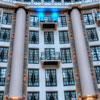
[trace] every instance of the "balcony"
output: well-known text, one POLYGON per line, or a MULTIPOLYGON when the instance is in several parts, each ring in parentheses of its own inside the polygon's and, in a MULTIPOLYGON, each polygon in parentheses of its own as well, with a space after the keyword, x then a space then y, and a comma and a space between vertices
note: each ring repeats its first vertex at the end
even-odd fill
POLYGON ((50 16, 46 16, 44 19, 44 20, 41 21, 40 19, 41 23, 41 30, 56 30, 57 28, 57 19, 55 17, 55 19, 50 16))
POLYGON ((42 68, 59 68, 60 64, 60 53, 58 52, 48 54, 48 55, 44 52, 42 52, 41 55, 41 62, 42 68))

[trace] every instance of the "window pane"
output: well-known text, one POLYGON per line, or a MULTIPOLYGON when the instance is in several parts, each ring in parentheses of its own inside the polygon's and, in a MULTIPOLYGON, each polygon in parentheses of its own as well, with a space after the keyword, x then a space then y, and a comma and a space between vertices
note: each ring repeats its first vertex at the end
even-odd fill
POLYGON ((69 43, 69 41, 68 32, 66 31, 60 31, 59 34, 59 38, 60 44, 65 44, 69 43))
POLYGON ((94 24, 94 22, 92 14, 84 14, 83 17, 84 17, 84 21, 85 25, 90 25, 94 24))
POLYGON ((41 4, 41 0, 34 0, 34 4, 36 5, 40 5, 41 4))
POLYGON ((45 71, 46 76, 45 74, 46 80, 46 86, 57 86, 56 74, 56 70, 54 69, 49 70, 51 69, 49 69, 45 71))
POLYGON ((58 26, 61 27, 66 27, 67 25, 66 16, 60 16, 58 19, 58 26))
POLYGON ((10 13, 4 13, 3 16, 2 20, 2 24, 4 24, 11 25, 12 21, 12 14, 10 13))
POLYGON ((98 46, 92 46, 90 47, 92 56, 93 61, 100 61, 100 47, 98 46))
POLYGON ((0 41, 7 42, 11 41, 10 40, 10 29, 1 29, 0 32, 0 41))
POLYGON ((64 63, 72 63, 71 53, 69 48, 65 49, 61 49, 61 62, 64 63))
POLYGON ((4 92, 0 92, 0 100, 4 100, 4 92))
POLYGON ((8 48, 4 48, 0 47, 0 62, 7 62, 8 60, 8 48))
POLYGON ((87 29, 88 40, 91 42, 92 41, 98 41, 98 37, 97 34, 96 29, 87 29))
POLYGON ((31 2, 31 0, 24 0, 24 2, 31 2))
POLYGON ((31 87, 33 87, 31 86, 35 87, 39 86, 39 70, 37 69, 29 69, 28 72, 28 86, 31 87))
POLYGON ((75 2, 81 2, 83 0, 75 0, 75 2))
POLYGON ((46 95, 46 100, 58 100, 58 93, 56 92, 47 92, 46 95))
POLYGON ((60 5, 61 4, 61 0, 54 0, 55 5, 60 5))
POLYGON ((37 92, 31 92, 27 93, 27 100, 39 100, 39 93, 37 92))
POLYGON ((45 51, 45 60, 54 60, 55 58, 55 49, 51 48, 46 48, 45 51))
POLYGON ((75 85, 73 72, 73 69, 64 69, 62 70, 63 74, 63 82, 64 86, 66 86, 75 85))
POLYGON ((39 21, 38 17, 34 16, 30 16, 30 27, 39 27, 39 21))
POLYGON ((65 5, 66 4, 71 3, 71 0, 64 0, 65 5))
POLYGON ((39 32, 37 31, 30 31, 29 34, 29 43, 32 44, 39 44, 39 32))
POLYGON ((97 82, 99 85, 100 83, 100 67, 98 66, 99 67, 95 67, 95 71, 97 82))
POLYGON ((52 2, 50 1, 52 0, 44 0, 44 3, 48 3, 47 4, 52 2))
POLYGON ((67 91, 63 94, 65 94, 65 100, 77 100, 76 96, 76 92, 74 91, 67 91))
POLYGON ((5 86, 5 82, 6 72, 6 68, 0 68, 0 86, 5 86))
POLYGON ((32 64, 38 64, 39 62, 39 50, 37 49, 29 49, 29 63, 32 64))
POLYGON ((44 43, 47 44, 54 44, 54 33, 52 32, 44 32, 44 43))

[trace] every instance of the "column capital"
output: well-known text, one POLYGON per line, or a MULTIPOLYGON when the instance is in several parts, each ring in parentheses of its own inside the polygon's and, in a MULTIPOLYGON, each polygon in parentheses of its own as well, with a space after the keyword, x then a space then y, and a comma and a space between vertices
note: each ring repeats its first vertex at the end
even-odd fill
POLYGON ((97 98, 97 96, 95 95, 87 95, 82 97, 83 99, 84 100, 96 100, 97 98))
POLYGON ((14 7, 18 9, 19 8, 29 9, 28 8, 28 6, 23 4, 15 4, 15 6, 14 7))
POLYGON ((73 9, 78 9, 79 11, 83 8, 82 7, 81 5, 70 5, 68 6, 69 12, 69 16, 70 14, 73 9))
POLYGON ((80 5, 69 5, 68 8, 69 9, 71 10, 75 8, 80 9, 82 9, 82 6, 80 5))

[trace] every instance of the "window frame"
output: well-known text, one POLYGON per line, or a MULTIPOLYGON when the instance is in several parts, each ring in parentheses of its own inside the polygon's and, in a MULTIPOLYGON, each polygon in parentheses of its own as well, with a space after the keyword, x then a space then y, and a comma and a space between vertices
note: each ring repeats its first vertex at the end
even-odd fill
POLYGON ((9 25, 13 24, 12 23, 12 13, 9 13, 5 12, 4 14, 3 12, 2 23, 2 24, 9 25), (10 21, 6 19, 8 18, 9 20, 9 16, 11 17, 10 22, 8 22, 10 21), (5 17, 4 18, 4 16, 5 16, 5 17))
POLYGON ((58 100, 58 92, 54 91, 51 92, 52 91, 46 92, 46 100, 51 100, 49 99, 51 98, 47 99, 47 97, 49 97, 48 95, 51 94, 50 97, 52 95, 55 94, 56 94, 56 98, 52 97, 55 99, 53 100, 58 100))
POLYGON ((74 73, 72 68, 64 68, 62 69, 63 86, 74 86, 75 85, 74 73), (70 78, 69 79, 70 79, 70 83, 68 79, 68 74, 70 78), (68 73, 64 76, 64 71, 65 73, 68 73), (70 71, 72 71, 70 72, 70 71), (65 83, 67 83, 65 84, 65 83), (72 73, 71 72, 72 72, 72 73), (71 75, 70 75, 71 74, 71 75), (66 76, 66 77, 65 77, 66 76), (72 80, 73 80, 73 81, 72 80))
POLYGON ((69 35, 68 35, 68 31, 59 31, 59 42, 60 44, 68 44, 69 43, 69 35), (66 40, 63 39, 65 38, 66 40), (67 33, 65 34, 65 32, 67 33), (66 37, 65 36, 66 35, 66 37), (66 38, 67 38, 67 39, 66 38))
POLYGON ((57 74, 56 69, 46 69, 45 71, 45 86, 48 87, 53 87, 57 86, 57 77, 56 72, 57 74), (51 74, 46 74, 46 73, 50 72, 52 75, 54 82, 52 82, 51 84, 50 79, 49 77, 47 80, 47 76, 51 77, 49 75, 51 74), (47 82, 48 79, 50 80, 48 81, 47 82), (53 76, 54 74, 54 78, 53 76), (49 72, 47 72, 47 71, 48 71, 49 72), (54 84, 54 85, 53 86, 53 84, 54 84))
POLYGON ((65 63, 72 63, 72 56, 71 56, 71 51, 70 48, 62 48, 60 49, 60 54, 61 54, 61 62, 62 64, 65 64, 65 63), (64 51, 62 55, 62 49, 64 51), (66 51, 66 50, 68 50, 66 51), (67 53, 69 53, 67 54, 67 53), (67 52, 68 51, 68 52, 67 52), (68 55, 69 54, 69 55, 68 55), (65 56, 66 55, 66 56, 65 56), (68 55, 68 56, 67 55, 68 55), (64 58, 64 59, 63 59, 64 58), (70 59, 69 59, 70 58, 70 59))
POLYGON ((39 49, 38 48, 29 48, 28 62, 29 64, 39 64, 39 49), (37 59, 37 61, 33 60, 33 58, 32 58, 35 55, 36 58, 34 58, 34 59, 37 59), (36 52, 37 54, 33 53, 36 52), (36 50, 35 52, 34 50, 36 50), (30 51, 32 51, 32 53, 30 51), (31 57, 32 59, 30 59, 31 57), (31 54, 30 54, 31 53, 31 54), (33 56, 32 55, 33 55, 33 56), (31 56, 32 56, 32 57, 31 56), (38 57, 37 57, 38 56, 38 57))
POLYGON ((28 87, 39 87, 39 69, 28 69, 28 87), (33 72, 35 76, 35 81, 37 81, 35 86, 35 83, 30 82, 32 78, 33 72), (29 75, 30 74, 29 71, 32 72, 32 75, 31 76, 29 75), (35 71, 37 71, 37 76, 35 71), (31 85, 29 85, 29 82, 31 85), (30 77, 31 77, 31 78, 30 77), (36 78, 37 77, 37 78, 36 78), (29 78, 30 78, 30 79, 29 78), (32 83, 32 84, 31 83, 32 83))
MULTIPOLYGON (((32 98, 31 99, 29 99, 29 94, 32 94, 31 98, 34 94, 37 94, 38 97, 38 99, 35 100, 39 100, 39 95, 41 94, 39 92, 27 92, 27 100, 32 100, 32 98)), ((36 97, 35 98, 36 98, 36 97)), ((33 100, 34 100, 34 99, 33 100)))
POLYGON ((0 74, 1 72, 0 79, 0 86, 5 86, 6 76, 7 68, 0 67, 0 74), (3 71, 1 71, 2 69, 3 71), (3 74, 1 73, 3 72, 3 74), (2 79, 2 77, 3 77, 3 78, 2 79))
POLYGON ((0 47, 0 62, 5 63, 9 62, 8 61, 8 59, 9 47, 0 47), (2 49, 3 53, 1 51, 2 49), (6 52, 5 50, 6 48, 6 52), (3 55, 3 59, 2 57, 3 55))
POLYGON ((29 31, 29 44, 39 44, 39 31, 29 31), (36 42, 32 41, 33 35, 35 35, 36 41, 34 41, 36 42))

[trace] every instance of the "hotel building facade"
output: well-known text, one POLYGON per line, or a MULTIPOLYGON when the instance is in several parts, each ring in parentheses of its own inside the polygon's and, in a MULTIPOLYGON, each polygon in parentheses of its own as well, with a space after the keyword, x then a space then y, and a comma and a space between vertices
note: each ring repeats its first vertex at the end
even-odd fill
POLYGON ((100 41, 100 0, 0 0, 0 100, 100 100, 100 41))

